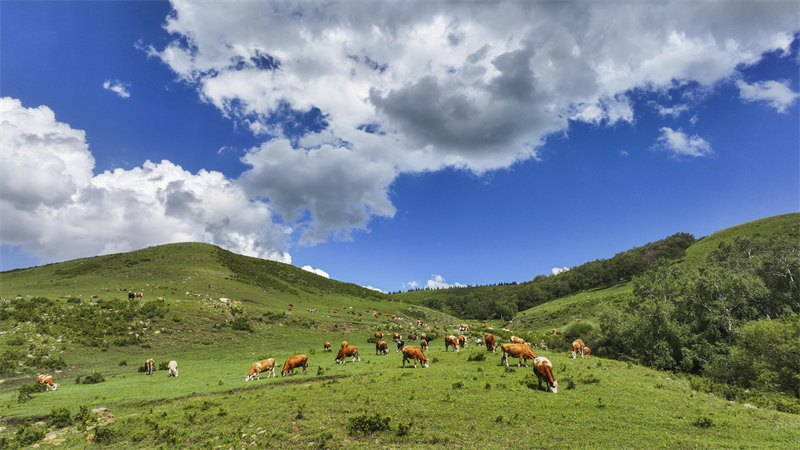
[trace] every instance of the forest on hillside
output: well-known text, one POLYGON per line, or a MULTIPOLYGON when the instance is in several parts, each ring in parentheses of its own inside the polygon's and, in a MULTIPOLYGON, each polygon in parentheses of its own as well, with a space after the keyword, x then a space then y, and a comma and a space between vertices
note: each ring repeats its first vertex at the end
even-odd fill
POLYGON ((642 274, 650 267, 662 260, 672 261, 683 257, 687 248, 697 241, 693 235, 686 233, 678 233, 664 239, 620 253, 609 259, 600 259, 586 263, 555 275, 541 275, 528 282, 504 286, 485 292, 460 292, 457 288, 443 300, 439 298, 427 298, 420 303, 424 306, 445 311, 458 317, 479 320, 487 320, 492 319, 507 320, 522 311, 577 292, 613 285, 642 274))

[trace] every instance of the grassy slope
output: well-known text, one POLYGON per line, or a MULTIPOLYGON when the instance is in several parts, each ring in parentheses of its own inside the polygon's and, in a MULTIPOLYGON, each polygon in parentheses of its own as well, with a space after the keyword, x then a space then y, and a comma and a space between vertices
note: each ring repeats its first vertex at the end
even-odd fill
MULTIPOLYGON (((491 353, 485 361, 469 362, 467 356, 485 352, 469 348, 457 354, 443 351, 443 341, 434 341, 426 355, 433 361, 428 369, 401 369, 399 353, 376 357, 368 339, 374 330, 401 331, 400 326, 365 314, 361 317, 332 313, 333 308, 353 307, 356 311, 373 310, 400 315, 412 313, 439 329, 458 320, 381 296, 354 297, 340 292, 357 292, 293 267, 271 263, 268 273, 285 272, 268 289, 235 281, 232 272, 219 264, 218 249, 201 243, 149 248, 140 252, 74 261, 1 274, 0 293, 4 299, 18 295, 49 296, 66 305, 65 295, 88 297, 93 294, 123 298, 130 289, 144 292, 146 297, 164 296, 171 306, 166 318, 148 324, 152 348, 112 347, 106 350, 63 344, 63 357, 70 366, 55 377, 61 384, 58 391, 37 394, 27 403, 16 402, 17 386, 30 381, 31 372, 6 379, 0 386, 0 412, 13 429, 15 417, 46 417, 54 407, 69 407, 74 414, 78 405, 109 408, 116 418, 114 448, 190 445, 203 448, 241 447, 254 442, 261 447, 327 448, 438 448, 445 447, 526 448, 793 448, 800 433, 798 416, 734 405, 691 390, 682 378, 632 365, 598 358, 575 360, 560 352, 536 350, 553 361, 561 387, 556 395, 530 389, 531 368, 508 371, 498 365, 499 355, 491 353), (249 364, 264 357, 275 357, 279 363, 295 352, 310 355, 309 373, 245 383, 243 378, 249 364), (228 307, 212 299, 224 296, 239 301, 249 315, 284 312, 288 303, 294 303, 293 316, 280 321, 255 322, 255 333, 213 327, 229 318, 228 307), (361 413, 380 413, 391 418, 392 430, 367 437, 349 436, 344 427, 361 413), (322 352, 321 343, 327 339, 335 345, 345 339, 361 348, 362 362, 334 365, 334 355, 322 352), (135 370, 147 358, 179 360, 180 378, 167 378, 163 370, 148 378, 135 370), (107 381, 96 385, 76 385, 70 380, 96 369, 106 375, 107 381), (290 275, 307 283, 288 282, 283 290, 276 288, 290 275), (400 424, 411 424, 407 435, 397 436, 400 424), (308 314, 304 308, 319 308, 317 314, 308 314)), ((627 285, 565 297, 522 313, 514 321, 515 327, 538 332, 573 323, 575 314, 591 321, 601 301, 613 301, 630 289, 627 285)), ((60 436, 70 448, 86 446, 87 431, 60 436)), ((22 331, 27 346, 42 341, 32 330, 22 331)), ((13 330, 1 330, 0 343, 4 348, 13 330)))

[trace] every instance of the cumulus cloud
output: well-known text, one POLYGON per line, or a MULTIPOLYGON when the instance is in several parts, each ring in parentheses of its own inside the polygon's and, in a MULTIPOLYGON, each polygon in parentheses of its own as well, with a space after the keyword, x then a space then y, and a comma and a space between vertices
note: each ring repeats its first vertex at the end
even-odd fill
POLYGON ((250 199, 242 188, 219 173, 202 170, 194 175, 169 161, 157 163, 146 161, 142 166, 127 170, 120 169, 94 174, 94 159, 89 150, 84 133, 56 120, 54 112, 47 107, 27 108, 17 99, 1 98, 0 103, 3 161, 0 171, 0 214, 4 218, 0 237, 3 244, 20 246, 22 251, 36 256, 46 262, 135 250, 148 246, 174 242, 195 241, 211 243, 242 254, 291 263, 291 256, 283 250, 287 229, 272 222, 272 211, 268 204, 250 199))
POLYGON ((710 157, 714 155, 711 145, 705 140, 697 135, 689 136, 680 129, 674 130, 668 127, 662 127, 656 148, 667 151, 677 158, 684 157, 710 157))
POLYGON ((314 273, 321 276, 326 278, 330 278, 329 274, 326 272, 320 269, 315 269, 311 266, 310 265, 306 265, 302 267, 302 269, 312 273, 314 273))
MULTIPOLYGON (((766 51, 786 56, 798 24, 798 8, 783 2, 688 2, 575 4, 567 2, 419 2, 327 2, 323 3, 191 2, 176 0, 163 28, 175 39, 161 47, 140 43, 136 46, 164 63, 182 80, 197 89, 201 99, 267 142, 247 151, 242 160, 251 167, 239 179, 249 197, 262 199, 301 232, 300 242, 311 244, 329 239, 351 239, 353 231, 366 230, 372 217, 392 217, 396 213, 387 193, 397 175, 454 167, 480 174, 540 156, 540 146, 548 135, 567 132, 571 120, 602 125, 634 122, 635 112, 630 92, 661 93, 688 85, 711 91, 720 81, 737 77, 737 68, 754 65, 766 51)), ((701 139, 663 130, 662 144, 677 154, 708 157, 711 147, 701 139)), ((742 98, 779 98, 780 87, 763 84, 754 95, 744 86, 742 98)), ((690 113, 691 105, 662 108, 664 117, 690 113)))
POLYGON ((451 284, 446 282, 446 281, 442 276, 433 274, 431 279, 427 281, 425 287, 429 289, 446 289, 460 287, 466 287, 466 285, 457 282, 451 284))
POLYGON ((104 89, 109 90, 116 93, 119 97, 124 98, 129 98, 130 96, 128 89, 131 85, 128 83, 122 82, 118 80, 106 80, 103 85, 104 89))
POLYGON ((793 92, 790 87, 788 81, 766 81, 749 84, 740 80, 736 82, 740 92, 740 97, 747 102, 761 101, 766 102, 780 113, 784 113, 788 107, 795 103, 800 95, 800 93, 793 92))
POLYGON ((385 292, 381 290, 382 289, 371 287, 373 286, 363 286, 364 288, 372 290, 383 293, 385 292))
POLYGON ((556 267, 552 269, 552 275, 557 275, 561 273, 565 272, 569 270, 567 267, 561 268, 556 267))

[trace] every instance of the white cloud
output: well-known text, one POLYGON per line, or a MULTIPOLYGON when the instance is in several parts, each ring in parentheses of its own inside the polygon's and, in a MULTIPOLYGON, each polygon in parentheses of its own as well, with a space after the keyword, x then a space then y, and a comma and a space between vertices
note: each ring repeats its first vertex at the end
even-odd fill
POLYGON ((693 157, 710 157, 714 155, 711 145, 705 140, 697 135, 689 136, 680 129, 676 131, 668 127, 661 127, 661 135, 658 139, 657 149, 658 148, 671 152, 674 157, 682 157, 686 156, 693 157))
POLYGON ((562 268, 559 268, 557 267, 552 269, 552 275, 557 275, 561 273, 565 272, 569 270, 570 269, 566 267, 562 268))
POLYGON ((326 272, 320 269, 315 269, 311 266, 310 265, 306 265, 302 267, 303 270, 314 273, 321 276, 326 278, 330 278, 329 274, 326 272))
POLYGON ((740 80, 736 82, 740 92, 740 97, 747 102, 762 101, 766 102, 780 113, 784 113, 788 107, 795 103, 800 95, 800 93, 793 92, 790 87, 788 81, 767 81, 750 84, 740 80))
POLYGON ((381 289, 372 287, 373 286, 363 286, 364 288, 376 291, 383 293, 384 293, 381 289))
POLYGON ((446 289, 460 287, 466 287, 466 285, 457 282, 452 284, 447 283, 445 279, 442 276, 433 274, 431 279, 426 282, 426 287, 430 289, 446 289))
POLYGON ((56 261, 132 250, 165 243, 191 241, 208 242, 241 254, 291 262, 291 256, 283 251, 286 229, 272 222, 272 211, 268 204, 248 198, 240 186, 226 179, 221 173, 202 170, 195 175, 168 161, 157 163, 146 161, 142 166, 128 170, 118 169, 93 175, 94 159, 89 151, 84 132, 56 121, 54 112, 45 106, 25 108, 18 99, 2 98, 0 102, 3 160, 0 170, 0 215, 3 219, 0 241, 4 244, 20 246, 22 251, 46 261, 56 261))
POLYGON ((130 96, 128 89, 131 85, 128 83, 122 82, 118 80, 105 80, 103 85, 104 89, 109 90, 116 93, 119 97, 124 98, 129 98, 130 96))
MULTIPOLYGON (((566 132, 571 120, 597 124, 633 123, 635 114, 631 91, 662 92, 690 84, 700 91, 713 89, 719 82, 737 76, 737 67, 752 65, 768 50, 787 53, 799 21, 794 4, 778 2, 691 2, 574 4, 569 2, 415 2, 413 7, 403 2, 329 2, 325 3, 191 2, 176 0, 164 27, 175 39, 161 48, 136 44, 151 56, 160 59, 183 80, 197 88, 201 98, 256 135, 278 137, 248 151, 241 160, 252 167, 240 177, 248 196, 267 199, 276 212, 303 233, 300 241, 311 244, 329 239, 350 239, 355 230, 365 230, 373 217, 393 217, 395 210, 387 193, 397 175, 454 167, 480 174, 539 156, 539 146, 549 134, 566 132), (298 133, 299 116, 319 110, 318 126, 298 133)), ((683 144, 673 139, 684 135, 664 132, 663 144, 673 152, 708 157, 711 147, 699 137, 686 138, 683 144)), ((678 106, 662 109, 662 115, 676 116, 688 111, 678 106)))

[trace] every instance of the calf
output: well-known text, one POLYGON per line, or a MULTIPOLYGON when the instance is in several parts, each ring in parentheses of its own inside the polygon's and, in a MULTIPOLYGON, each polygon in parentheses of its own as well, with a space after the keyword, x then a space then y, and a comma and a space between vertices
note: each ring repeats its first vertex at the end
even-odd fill
POLYGON ((155 365, 153 359, 147 359, 145 365, 145 373, 146 375, 150 375, 153 373, 155 365))
POLYGON ((384 341, 378 341, 376 344, 376 355, 380 354, 387 355, 388 355, 389 352, 387 343, 384 341))
POLYGON ((405 367, 405 362, 413 359, 415 369, 417 366, 417 360, 420 360, 424 369, 428 367, 428 361, 420 348, 413 346, 407 346, 402 348, 403 356, 403 367, 405 367))
POLYGON ((354 357, 352 362, 356 362, 356 357, 360 362, 361 360, 356 346, 350 346, 342 348, 338 353, 335 362, 342 364, 345 364, 345 359, 350 356, 354 357))
POLYGON ((178 375, 177 362, 173 360, 168 363, 168 377, 178 377, 178 375))
POLYGON ((303 354, 299 355, 296 355, 289 358, 286 361, 281 372, 282 376, 286 376, 289 372, 293 372, 294 368, 298 367, 302 367, 303 369, 302 373, 305 373, 308 362, 307 356, 303 354))
POLYGON ((453 335, 448 335, 450 336, 445 336, 445 352, 449 348, 447 347, 452 346, 454 351, 457 352, 459 351, 459 343, 457 338, 453 335))
POLYGON ((54 380, 52 376, 46 374, 42 374, 42 375, 37 376, 37 382, 43 384, 47 387, 49 387, 54 391, 58 388, 58 384, 54 382, 54 380))
POLYGON ((484 345, 483 341, 480 339, 476 339, 475 344, 476 342, 476 346, 481 347, 485 346, 484 345))
POLYGON ((328 341, 324 342, 324 351, 326 351, 330 352, 331 350, 331 346, 330 342, 326 342, 328 341))
POLYGON ((428 350, 428 340, 424 338, 423 337, 420 341, 422 349, 424 350, 428 350))
POLYGON ((484 338, 486 345, 487 350, 490 350, 491 352, 495 352, 497 344, 496 343, 496 339, 494 335, 490 333, 486 333, 484 337, 484 338))
POLYGON ((572 358, 575 359, 577 353, 580 353, 582 358, 584 357, 583 352, 584 344, 582 340, 580 339, 576 339, 572 344, 572 358))
POLYGON ((260 373, 265 371, 268 372, 267 378, 271 377, 269 376, 275 377, 275 359, 271 358, 252 364, 251 368, 246 377, 244 381, 249 381, 253 379, 257 379, 260 380, 260 373))
POLYGON ((533 366, 533 371, 537 376, 539 389, 541 389, 542 383, 543 379, 553 394, 557 393, 558 381, 554 379, 552 371, 553 365, 546 357, 538 357, 534 359, 533 366))
POLYGON ((519 357, 519 362, 518 367, 521 367, 523 361, 528 368, 527 359, 534 360, 536 356, 530 347, 524 344, 502 344, 501 347, 502 354, 501 363, 505 362, 506 366, 508 366, 508 356, 519 357))

